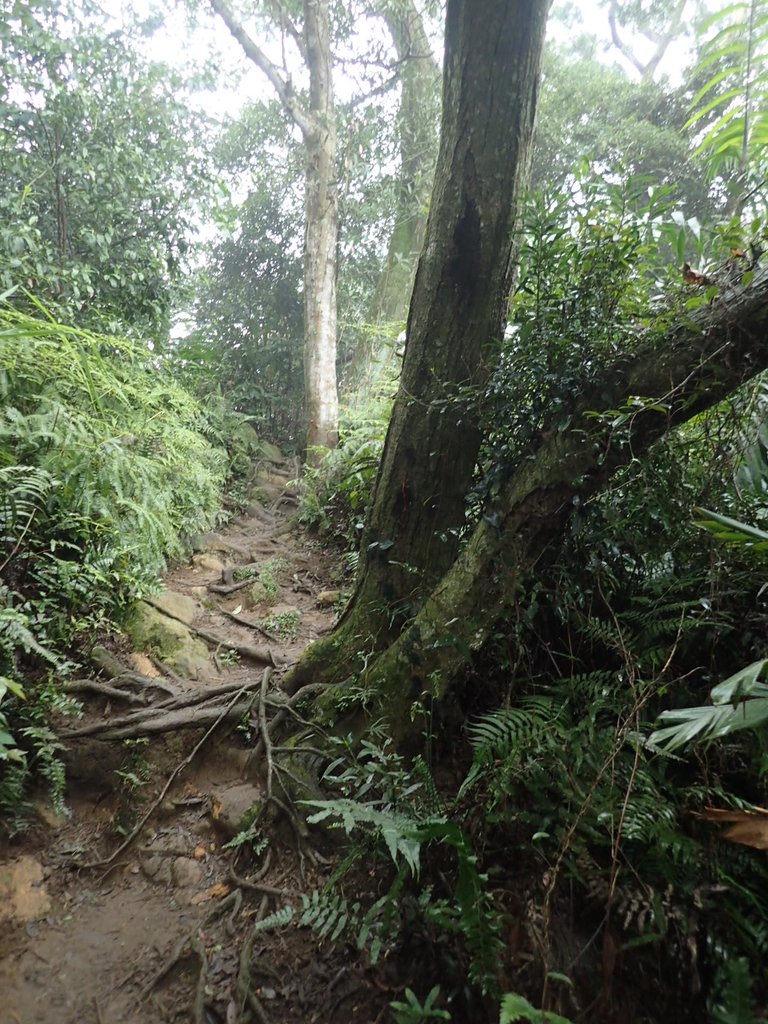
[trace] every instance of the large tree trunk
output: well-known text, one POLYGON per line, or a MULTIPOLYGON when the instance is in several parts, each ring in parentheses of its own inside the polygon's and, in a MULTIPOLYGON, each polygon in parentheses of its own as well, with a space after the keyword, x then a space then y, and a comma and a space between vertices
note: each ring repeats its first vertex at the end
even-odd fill
POLYGON ((314 646, 287 683, 290 688, 326 669, 331 676, 353 670, 369 653, 387 646, 455 558, 465 513, 465 502, 481 441, 473 403, 495 364, 513 278, 517 215, 528 172, 546 18, 550 0, 448 0, 446 22, 441 141, 425 241, 416 274, 408 321, 404 365, 377 481, 373 508, 365 531, 357 591, 340 627, 327 641, 314 646))
POLYGON ((337 324, 336 286, 338 227, 338 206, 336 172, 336 131, 332 82, 328 2, 305 0, 305 28, 308 66, 310 74, 310 114, 314 128, 305 137, 307 162, 305 187, 306 203, 304 292, 305 308, 305 392, 308 448, 334 448, 338 440, 338 399, 336 373, 337 324))

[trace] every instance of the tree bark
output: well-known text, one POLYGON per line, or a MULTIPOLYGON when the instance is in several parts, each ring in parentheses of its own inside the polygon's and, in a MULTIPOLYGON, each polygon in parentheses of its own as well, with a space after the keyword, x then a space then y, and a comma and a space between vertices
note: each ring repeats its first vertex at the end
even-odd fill
POLYGON ((295 687, 333 661, 335 671, 352 670, 361 649, 380 650, 394 638, 456 556, 465 514, 465 496, 469 488, 481 439, 474 403, 496 361, 513 279, 517 216, 529 166, 548 0, 448 0, 446 22, 441 141, 424 246, 417 270, 408 320, 404 364, 375 490, 374 503, 364 535, 357 590, 338 631, 311 650, 287 684, 295 687))
POLYGON ((639 458, 666 433, 722 401, 752 377, 768 368, 768 267, 759 270, 748 286, 725 286, 713 305, 702 308, 661 337, 649 333, 633 353, 619 359, 588 393, 575 397, 570 411, 560 411, 560 421, 569 421, 569 430, 561 432, 554 423, 543 430, 536 445, 507 472, 507 480, 494 507, 486 511, 460 555, 398 638, 373 659, 361 633, 356 637, 343 630, 310 649, 286 682, 290 690, 305 678, 343 684, 352 671, 375 698, 378 712, 390 720, 392 735, 401 741, 417 737, 424 723, 406 712, 415 705, 428 705, 448 699, 455 684, 502 619, 509 614, 531 570, 555 559, 573 510, 600 492, 616 471, 639 458))

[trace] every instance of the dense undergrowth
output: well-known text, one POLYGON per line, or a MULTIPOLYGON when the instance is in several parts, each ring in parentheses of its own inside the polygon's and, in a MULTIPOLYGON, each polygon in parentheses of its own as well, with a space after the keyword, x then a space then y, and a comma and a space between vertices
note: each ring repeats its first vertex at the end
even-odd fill
POLYGON ((0 718, 0 820, 11 829, 19 823, 24 785, 32 768, 48 773, 55 798, 60 799, 63 780, 56 756, 57 741, 48 724, 52 710, 77 710, 60 685, 96 638, 120 620, 133 598, 152 589, 168 559, 180 556, 190 535, 210 527, 221 513, 223 487, 236 458, 224 448, 231 431, 221 408, 212 413, 176 382, 167 365, 144 346, 118 338, 101 336, 56 323, 41 310, 36 319, 8 309, 0 311, 0 718))
MULTIPOLYGON (((759 527, 768 518, 768 384, 758 379, 726 403, 679 429, 614 478, 608 491, 575 513, 556 563, 543 558, 468 680, 462 703, 463 722, 426 716, 423 754, 409 766, 389 745, 384 722, 361 749, 351 742, 325 776, 334 798, 314 808, 319 820, 334 820, 354 838, 349 863, 380 861, 382 885, 367 906, 346 892, 343 869, 325 891, 308 898, 302 920, 328 939, 353 941, 373 958, 399 958, 415 987, 393 1010, 394 1020, 543 1020, 710 1021, 751 1024, 768 1016, 764 963, 768 950, 768 877, 759 828, 744 840, 717 835, 718 812, 738 815, 766 803, 766 745, 763 718, 735 727, 747 697, 765 699, 766 545, 754 531, 735 546, 701 528, 701 505, 759 527), (730 726, 683 734, 675 750, 659 727, 679 708, 706 711, 711 689, 737 673, 721 716, 730 726)), ((467 519, 471 525, 543 428, 567 429, 567 404, 638 338, 713 297, 685 290, 667 268, 686 244, 732 278, 727 248, 735 225, 702 239, 669 218, 669 200, 643 204, 643 182, 625 188, 587 183, 575 218, 573 203, 539 198, 529 206, 522 276, 501 366, 480 402, 490 429, 467 519)), ((384 434, 379 421, 359 424, 331 461, 315 472, 304 500, 304 520, 356 545, 362 506, 371 498, 373 454, 384 434)), ((366 702, 371 697, 361 685, 348 699, 366 702)))

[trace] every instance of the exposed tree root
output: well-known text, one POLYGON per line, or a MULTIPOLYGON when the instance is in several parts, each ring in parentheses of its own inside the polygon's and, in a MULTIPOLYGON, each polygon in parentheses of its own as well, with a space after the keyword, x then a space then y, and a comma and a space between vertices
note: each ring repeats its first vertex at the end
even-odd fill
POLYGON ((191 728, 197 728, 205 726, 212 722, 217 725, 226 720, 236 722, 248 713, 253 703, 252 699, 245 702, 229 705, 223 713, 215 706, 192 707, 150 717, 138 722, 129 723, 120 727, 103 726, 98 732, 100 738, 108 740, 122 740, 136 738, 153 734, 191 728))
POLYGON ((234 651, 251 660, 277 667, 272 651, 268 648, 236 643, 207 630, 195 627, 188 627, 202 638, 215 645, 234 651))
POLYGON ((139 994, 137 1002, 141 1004, 176 965, 182 959, 187 948, 201 930, 223 915, 228 910, 234 908, 236 913, 242 901, 242 893, 238 890, 234 890, 223 899, 215 906, 187 933, 177 942, 169 956, 143 987, 139 994))
POLYGON ((200 964, 193 1006, 193 1014, 194 1024, 207 1024, 205 1009, 205 1000, 208 969, 208 960, 204 945, 199 935, 195 934, 190 940, 190 947, 198 957, 200 964))
MULTIPOLYGON (((268 648, 236 643, 200 627, 197 627, 170 613, 159 604, 149 599, 145 599, 146 603, 155 608, 167 617, 179 622, 192 632, 214 645, 235 651, 242 656, 255 661, 271 665, 276 668, 276 664, 272 651, 268 648)), ((233 585, 234 589, 240 589, 240 584, 233 585)), ((253 581, 245 581, 247 585, 253 581)))
POLYGON ((143 689, 151 688, 160 689, 172 695, 178 694, 178 689, 164 681, 144 675, 130 669, 124 665, 113 655, 103 647, 97 646, 92 650, 91 659, 92 663, 99 669, 114 683, 139 686, 143 689))
POLYGON ((266 525, 271 526, 275 526, 275 517, 268 512, 262 505, 257 502, 251 502, 248 509, 248 514, 249 518, 255 518, 266 525))
MULTIPOLYGON (((105 739, 123 739, 180 728, 200 727, 216 719, 221 701, 234 692, 245 693, 260 686, 258 679, 241 684, 226 684, 211 691, 194 693, 175 697, 149 708, 144 708, 104 722, 97 722, 69 730, 63 730, 60 734, 65 740, 93 735, 105 739)), ((238 710, 239 714, 247 713, 248 707, 238 710)), ((234 709, 229 717, 237 716, 234 709)))
MULTIPOLYGON (((222 571, 221 576, 221 583, 226 586, 237 584, 238 589, 242 583, 249 585, 258 580, 259 562, 252 561, 247 563, 239 565, 226 566, 222 571), (235 575, 246 571, 248 574, 244 579, 236 579, 235 575)), ((210 585, 207 589, 213 589, 210 585)))
POLYGON ((231 702, 222 709, 216 719, 186 758, 171 773, 158 796, 142 816, 137 824, 128 836, 107 858, 79 865, 82 869, 90 869, 109 866, 132 844, 154 812, 162 803, 174 782, 184 769, 191 764, 197 754, 207 741, 221 722, 227 718, 231 710, 238 702, 250 683, 246 684, 236 693, 231 702))
POLYGON ((222 608, 219 611, 228 618, 238 624, 250 629, 257 631, 267 638, 271 643, 280 644, 279 638, 265 629, 261 626, 246 619, 239 615, 222 608))
POLYGON ((257 582, 257 578, 255 577, 227 584, 223 584, 208 583, 207 588, 210 592, 226 596, 252 585, 253 583, 257 582))
POLYGON ((64 692, 71 693, 89 692, 110 699, 121 700, 129 703, 147 705, 149 698, 144 694, 134 694, 95 680, 83 678, 68 681, 62 684, 61 688, 64 692))

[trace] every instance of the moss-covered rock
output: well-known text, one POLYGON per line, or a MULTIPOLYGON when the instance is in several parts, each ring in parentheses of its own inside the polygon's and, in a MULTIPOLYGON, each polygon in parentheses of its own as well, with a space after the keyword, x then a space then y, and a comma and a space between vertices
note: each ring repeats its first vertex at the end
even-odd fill
POLYGON ((271 462, 280 463, 285 462, 284 457, 279 448, 270 442, 264 440, 260 440, 259 445, 260 453, 261 457, 271 462))
POLYGON ((181 674, 190 678, 197 678, 210 664, 207 646, 182 623, 170 618, 162 612, 145 602, 137 602, 136 609, 126 625, 126 632, 135 648, 147 652, 151 651, 181 674))

